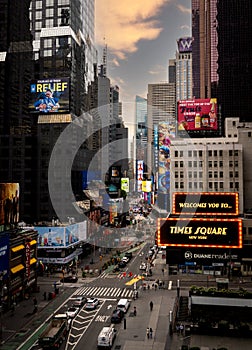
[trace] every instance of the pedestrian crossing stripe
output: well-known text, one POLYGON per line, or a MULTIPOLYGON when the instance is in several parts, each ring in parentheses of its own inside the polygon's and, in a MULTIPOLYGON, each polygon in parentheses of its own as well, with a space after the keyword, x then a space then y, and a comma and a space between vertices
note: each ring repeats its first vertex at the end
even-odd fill
POLYGON ((133 290, 126 288, 108 287, 95 287, 85 286, 87 287, 82 287, 77 289, 74 293, 74 296, 78 295, 78 296, 82 295, 87 296, 108 297, 117 298, 121 297, 128 298, 132 298, 133 296, 133 290))

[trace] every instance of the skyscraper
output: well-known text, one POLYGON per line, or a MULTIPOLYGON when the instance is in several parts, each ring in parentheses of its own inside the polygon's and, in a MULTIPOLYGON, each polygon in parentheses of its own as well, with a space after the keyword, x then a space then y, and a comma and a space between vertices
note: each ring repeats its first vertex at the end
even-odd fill
POLYGON ((252 74, 252 48, 251 44, 252 32, 252 2, 249 0, 230 1, 218 0, 217 5, 217 21, 218 25, 217 29, 218 35, 218 72, 219 76, 218 93, 217 97, 222 109, 222 114, 223 118, 232 117, 239 117, 241 121, 252 122, 252 82, 251 78, 252 74))
POLYGON ((193 96, 196 98, 205 98, 216 97, 216 87, 218 83, 217 61, 218 59, 217 45, 218 41, 217 33, 216 12, 216 6, 217 0, 192 0, 192 35, 193 39, 192 46, 192 63, 193 85, 193 96))
POLYGON ((192 37, 187 37, 185 38, 180 38, 177 42, 178 46, 178 50, 176 53, 176 101, 181 100, 191 99, 193 97, 192 92, 192 37))

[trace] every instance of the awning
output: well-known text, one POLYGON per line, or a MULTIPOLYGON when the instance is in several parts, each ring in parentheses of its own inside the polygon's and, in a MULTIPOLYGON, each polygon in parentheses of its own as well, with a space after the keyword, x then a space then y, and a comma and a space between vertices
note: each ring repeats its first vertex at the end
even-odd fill
POLYGON ((30 245, 38 244, 37 243, 37 241, 36 240, 32 240, 31 242, 30 240, 30 245))
POLYGON ((11 248, 12 251, 15 252, 16 252, 25 248, 25 247, 22 243, 21 245, 11 248))
POLYGON ((37 262, 37 259, 36 258, 32 258, 30 261, 30 265, 31 265, 37 262))
POLYGON ((13 273, 17 273, 17 272, 22 270, 23 268, 24 270, 24 266, 21 264, 18 265, 13 268, 11 268, 11 272, 13 273))
POLYGON ((144 279, 144 277, 142 276, 137 276, 137 277, 132 279, 129 281, 124 284, 126 285, 132 285, 140 280, 144 279))

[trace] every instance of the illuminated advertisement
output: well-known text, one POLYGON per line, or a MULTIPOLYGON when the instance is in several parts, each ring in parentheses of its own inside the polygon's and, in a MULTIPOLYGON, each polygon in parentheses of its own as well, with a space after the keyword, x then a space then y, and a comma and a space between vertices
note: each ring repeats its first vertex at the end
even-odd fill
POLYGON ((207 248, 192 248, 194 249, 186 248, 167 248, 168 254, 166 254, 166 264, 183 264, 187 265, 200 264, 211 265, 215 262, 219 262, 219 266, 225 265, 231 261, 234 262, 239 262, 242 257, 242 250, 237 249, 230 252, 230 249, 223 249, 213 248, 210 250, 207 248))
POLYGON ((152 181, 150 180, 144 180, 142 183, 142 191, 147 193, 152 191, 152 181))
POLYGON ((177 105, 178 127, 178 134, 182 134, 198 131, 217 131, 218 127, 217 114, 217 98, 212 98, 210 99, 202 99, 182 100, 178 101, 177 105))
POLYGON ((173 202, 172 213, 176 215, 182 214, 185 215, 214 215, 218 216, 231 215, 238 215, 239 206, 238 193, 220 192, 215 193, 211 192, 197 193, 180 192, 173 194, 173 202))
POLYGON ((189 219, 185 218, 181 218, 177 219, 173 218, 168 218, 164 219, 158 218, 158 245, 163 245, 173 247, 199 247, 232 248, 242 248, 242 219, 220 219, 216 218, 212 219, 198 218, 189 219))
POLYGON ((17 183, 0 183, 0 225, 7 225, 9 224, 18 223, 19 219, 19 184, 17 183))
POLYGON ((0 275, 3 276, 3 280, 4 279, 8 277, 9 265, 9 236, 7 235, 2 234, 1 236, 0 243, 0 275))
POLYGON ((46 79, 33 81, 30 85, 30 102, 29 109, 31 113, 45 114, 56 113, 69 113, 69 107, 70 87, 69 80, 70 79, 66 78, 58 79, 46 79))
POLYGON ((129 178, 121 178, 121 190, 123 190, 128 193, 129 191, 129 178))
POLYGON ((142 185, 144 170, 144 161, 142 160, 137 160, 137 192, 142 192, 142 185))
POLYGON ((153 127, 154 131, 154 137, 153 135, 154 139, 153 138, 154 145, 154 166, 156 172, 158 169, 159 156, 158 143, 158 125, 156 124, 155 123, 153 127))
POLYGON ((175 127, 174 122, 164 122, 159 124, 159 146, 158 181, 158 186, 159 192, 169 193, 170 191, 170 148, 171 140, 176 137, 175 136, 175 127))
POLYGON ((192 37, 185 37, 183 38, 179 38, 181 39, 177 40, 178 49, 179 53, 187 53, 192 52, 192 37))
POLYGON ((66 247, 72 244, 79 243, 77 242, 86 240, 87 236, 87 228, 86 221, 66 226, 65 227, 59 226, 43 227, 39 226, 33 227, 38 233, 38 248, 59 247, 66 247))

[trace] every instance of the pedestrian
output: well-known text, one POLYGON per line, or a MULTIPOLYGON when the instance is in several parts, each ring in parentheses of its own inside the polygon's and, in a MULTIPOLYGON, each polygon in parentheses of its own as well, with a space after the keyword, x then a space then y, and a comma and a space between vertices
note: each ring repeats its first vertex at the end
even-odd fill
POLYGON ((184 328, 183 324, 180 324, 180 334, 183 335, 184 328))
POLYGON ((150 301, 150 311, 154 310, 153 309, 153 303, 154 302, 150 301))
POLYGON ((149 331, 150 335, 150 339, 152 339, 153 335, 153 331, 151 327, 149 331))
POLYGON ((36 313, 38 309, 37 299, 34 297, 33 300, 34 308, 33 313, 36 313))
POLYGON ((180 325, 178 323, 176 326, 176 331, 178 335, 180 331, 180 325))
POLYGON ((150 334, 150 330, 148 326, 146 330, 146 335, 149 340, 150 334))
POLYGON ((164 269, 162 267, 162 273, 164 277, 164 269))
POLYGON ((134 306, 134 310, 133 311, 135 317, 137 312, 136 311, 136 306, 134 306))
POLYGON ((44 300, 45 302, 46 298, 46 290, 43 294, 44 300))

